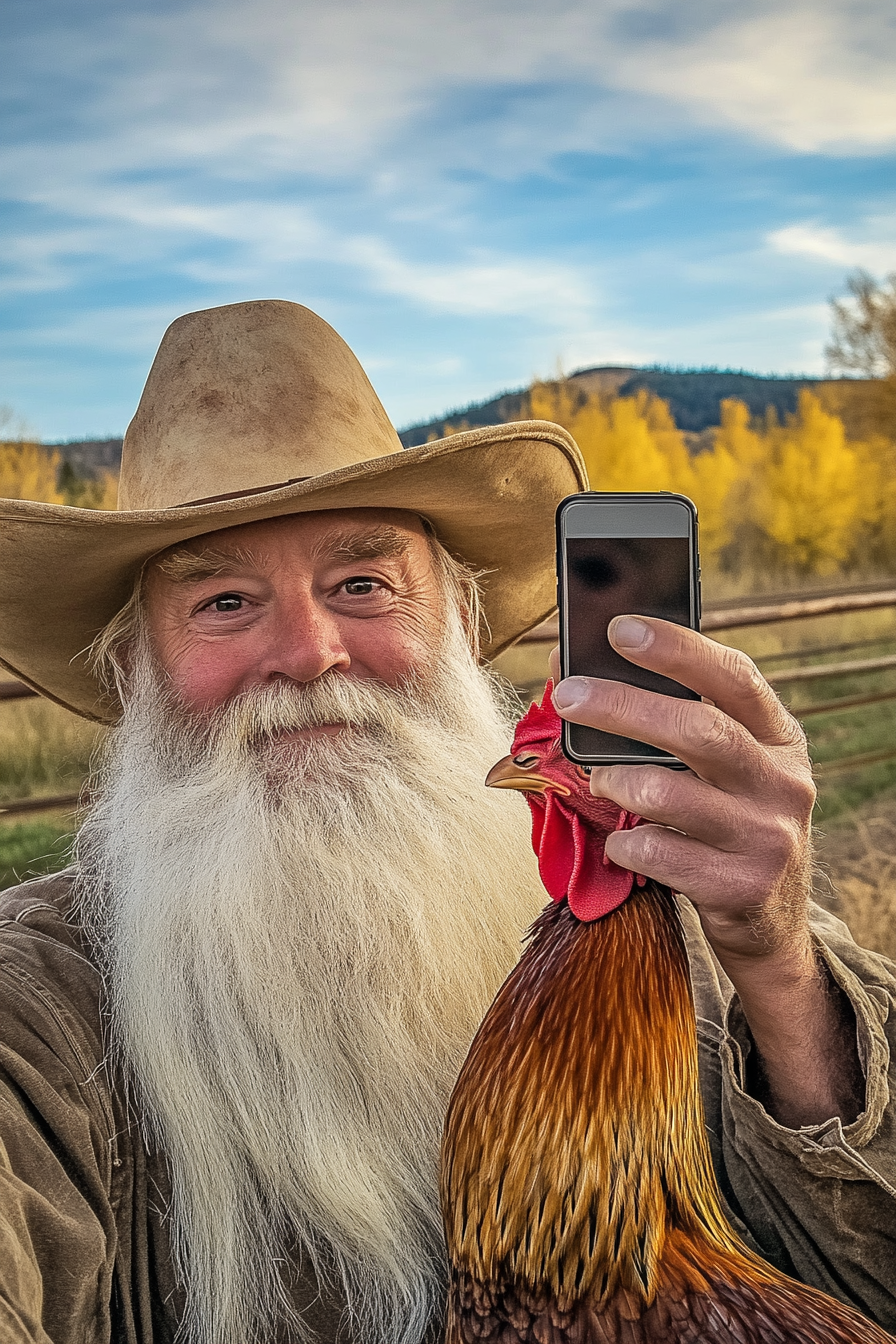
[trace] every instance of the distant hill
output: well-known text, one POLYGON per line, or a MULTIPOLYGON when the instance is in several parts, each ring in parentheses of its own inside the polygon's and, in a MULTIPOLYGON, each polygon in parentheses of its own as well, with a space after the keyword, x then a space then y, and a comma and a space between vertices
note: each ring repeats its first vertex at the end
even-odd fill
MULTIPOLYGON (((768 377, 736 371, 706 370, 679 372, 656 368, 650 369, 607 366, 580 370, 569 376, 588 390, 611 392, 621 395, 631 395, 639 389, 647 388, 668 402, 677 426, 684 431, 697 433, 720 422, 720 401, 735 396, 747 405, 752 415, 762 415, 770 405, 782 416, 795 410, 799 389, 813 386, 825 380, 811 377, 795 378, 768 377)), ((520 417, 527 388, 502 393, 498 397, 457 409, 438 419, 405 428, 400 434, 403 445, 409 447, 424 443, 432 436, 441 438, 449 426, 464 420, 471 427, 496 424, 520 417)))
MULTIPOLYGON (((703 370, 680 372, 659 368, 640 369, 620 366, 604 366, 580 370, 569 376, 586 390, 629 395, 644 387, 667 401, 679 429, 695 434, 719 423, 721 400, 736 397, 747 405, 752 415, 760 416, 772 405, 781 417, 796 410, 799 389, 831 381, 813 377, 793 378, 766 377, 739 371, 703 370)), ((471 427, 493 425, 520 418, 528 389, 506 391, 491 399, 461 407, 437 419, 407 427, 399 433, 404 447, 412 447, 444 436, 448 428, 464 421, 471 427)), ((78 475, 93 475, 102 470, 118 470, 121 458, 122 439, 100 439, 52 443, 78 475)))

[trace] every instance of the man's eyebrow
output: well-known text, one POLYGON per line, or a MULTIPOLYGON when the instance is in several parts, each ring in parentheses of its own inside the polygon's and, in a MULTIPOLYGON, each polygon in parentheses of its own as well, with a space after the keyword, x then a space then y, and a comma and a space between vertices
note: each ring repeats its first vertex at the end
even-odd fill
POLYGON ((407 553, 411 543, 410 537, 398 528, 386 525, 365 532, 343 532, 332 534, 322 539, 314 549, 319 556, 328 555, 338 560, 349 561, 399 557, 407 553))
POLYGON ((167 578, 178 583, 194 583, 210 578, 248 568, 257 568, 257 563, 251 552, 245 549, 227 550, 206 546, 201 551, 177 550, 156 562, 156 568, 167 578))

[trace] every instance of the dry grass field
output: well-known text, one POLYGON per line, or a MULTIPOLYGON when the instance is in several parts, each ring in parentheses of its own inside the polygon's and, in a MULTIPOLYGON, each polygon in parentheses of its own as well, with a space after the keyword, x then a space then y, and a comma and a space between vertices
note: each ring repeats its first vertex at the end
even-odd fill
POLYGON ((835 824, 827 828, 819 826, 816 837, 821 879, 818 890, 820 901, 846 922, 859 943, 896 960, 896 792, 890 791, 870 799, 854 811, 843 813, 835 824))
MULTIPOLYGON (((103 730, 46 700, 30 699, 0 702, 0 809, 6 800, 77 793, 87 773, 91 754, 103 730)), ((64 867, 75 820, 74 813, 54 812, 4 818, 0 811, 0 889, 31 875, 64 867)))
POLYGON ((87 772, 91 754, 103 729, 47 700, 35 698, 0 702, 0 807, 4 800, 77 792, 87 772))

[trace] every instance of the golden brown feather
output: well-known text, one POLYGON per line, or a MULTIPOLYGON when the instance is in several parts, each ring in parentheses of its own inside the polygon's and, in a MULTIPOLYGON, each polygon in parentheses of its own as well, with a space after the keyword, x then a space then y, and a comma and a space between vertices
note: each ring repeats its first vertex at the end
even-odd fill
POLYGON ((719 1341, 752 1344, 883 1344, 892 1338, 852 1309, 777 1272, 743 1245, 726 1220, 711 1161, 698 1082, 696 1031, 686 951, 674 898, 668 890, 650 882, 607 918, 581 924, 563 903, 549 907, 535 924, 529 946, 499 993, 475 1039, 450 1100, 443 1145, 442 1197, 451 1267, 447 1344, 581 1344, 719 1341))

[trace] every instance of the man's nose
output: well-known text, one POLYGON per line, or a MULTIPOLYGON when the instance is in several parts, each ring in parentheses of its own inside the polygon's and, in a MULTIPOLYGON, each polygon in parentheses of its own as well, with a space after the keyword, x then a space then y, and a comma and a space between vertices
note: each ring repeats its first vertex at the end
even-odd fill
POLYGON ((268 681, 286 678, 301 683, 313 681, 334 667, 346 671, 351 666, 351 657, 343 642, 338 618, 310 593, 293 593, 279 604, 280 609, 274 622, 269 646, 262 671, 264 680, 268 681))

